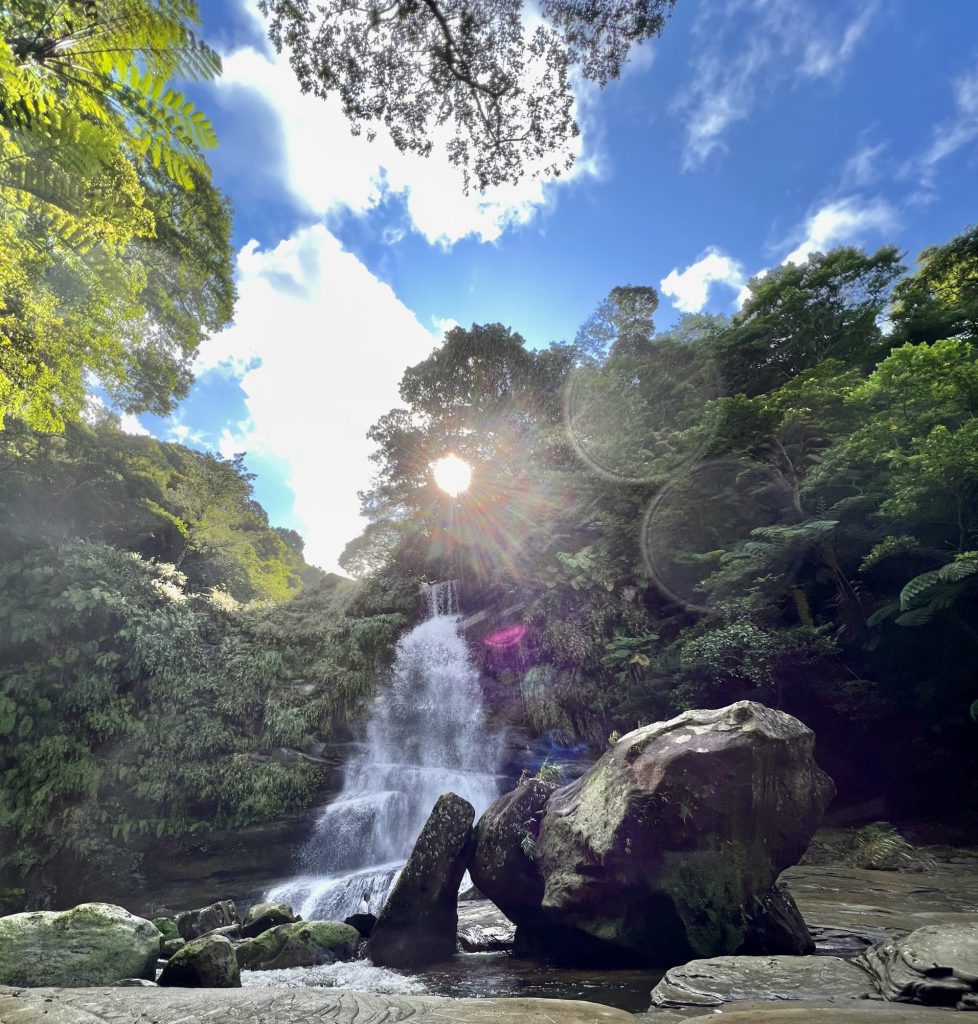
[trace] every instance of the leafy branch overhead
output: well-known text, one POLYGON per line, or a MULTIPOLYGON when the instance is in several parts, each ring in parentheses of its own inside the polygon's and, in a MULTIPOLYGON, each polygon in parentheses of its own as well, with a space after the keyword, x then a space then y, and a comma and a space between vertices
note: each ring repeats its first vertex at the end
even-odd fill
POLYGON ((462 168, 467 188, 473 181, 479 189, 519 180, 529 168, 533 174, 559 174, 573 164, 572 140, 580 133, 574 111, 573 81, 576 75, 602 86, 619 76, 633 46, 659 34, 676 0, 545 0, 534 10, 517 0, 372 0, 365 4, 351 0, 259 0, 275 47, 287 52, 302 89, 324 98, 336 93, 356 135, 365 128, 371 138, 379 125, 385 126, 400 151, 429 155, 438 139, 452 163, 462 168))

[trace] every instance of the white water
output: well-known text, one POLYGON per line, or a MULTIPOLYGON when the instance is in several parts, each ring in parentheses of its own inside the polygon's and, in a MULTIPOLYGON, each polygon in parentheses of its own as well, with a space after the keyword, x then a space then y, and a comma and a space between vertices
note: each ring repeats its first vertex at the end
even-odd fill
POLYGON ((389 685, 375 700, 363 750, 347 764, 341 793, 319 815, 314 835, 301 854, 305 872, 267 892, 266 900, 284 900, 306 919, 343 919, 356 912, 363 892, 371 891, 371 912, 378 913, 438 796, 453 791, 474 805, 477 817, 499 793, 500 742, 487 732, 477 673, 459 629, 456 587, 453 581, 427 588, 431 617, 400 639, 389 685))

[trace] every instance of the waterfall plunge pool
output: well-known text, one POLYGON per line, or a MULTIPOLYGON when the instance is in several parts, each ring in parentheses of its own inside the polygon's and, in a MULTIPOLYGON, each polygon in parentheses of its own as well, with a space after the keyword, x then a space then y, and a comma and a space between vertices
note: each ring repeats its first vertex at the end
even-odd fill
POLYGON ((586 1000, 635 1013, 643 1013, 648 1009, 650 993, 665 972, 645 969, 604 970, 562 968, 534 959, 517 959, 504 952, 459 953, 451 960, 414 973, 373 966, 368 960, 275 971, 242 971, 242 985, 246 987, 337 988, 386 994, 435 995, 460 998, 525 997, 586 1000))

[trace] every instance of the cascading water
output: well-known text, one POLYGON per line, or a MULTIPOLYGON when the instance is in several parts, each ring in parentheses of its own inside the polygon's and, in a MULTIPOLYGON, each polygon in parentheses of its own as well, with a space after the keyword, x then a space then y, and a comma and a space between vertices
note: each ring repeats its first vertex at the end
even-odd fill
POLYGON ((487 733, 477 673, 459 629, 458 601, 455 580, 427 587, 430 617, 398 642, 390 686, 375 699, 363 750, 348 763, 340 795, 320 813, 314 834, 301 853, 306 872, 272 889, 265 898, 288 902, 306 919, 341 919, 354 913, 365 890, 372 894, 371 910, 379 911, 438 796, 451 790, 472 803, 478 816, 499 793, 500 744, 487 733))

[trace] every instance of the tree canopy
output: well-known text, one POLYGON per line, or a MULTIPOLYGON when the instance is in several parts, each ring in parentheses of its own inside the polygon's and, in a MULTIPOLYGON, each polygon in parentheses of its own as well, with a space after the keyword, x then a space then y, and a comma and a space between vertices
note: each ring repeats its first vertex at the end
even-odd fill
POLYGON ((429 155, 438 140, 449 157, 479 189, 520 179, 529 167, 537 173, 559 174, 573 163, 569 144, 578 133, 571 85, 574 74, 603 86, 620 75, 631 48, 660 33, 675 0, 598 0, 587 5, 563 0, 545 0, 532 10, 520 0, 493 0, 475 5, 457 0, 394 0, 362 5, 343 0, 260 0, 259 7, 268 16, 271 40, 288 55, 303 91, 326 97, 336 94, 355 133, 382 123, 399 149, 429 155))
POLYGON ((233 303, 229 202, 212 186, 203 152, 217 143, 207 118, 168 82, 172 77, 212 77, 221 69, 217 55, 196 37, 197 5, 191 0, 110 0, 100 4, 58 0, 18 0, 0 12, 0 428, 6 416, 17 415, 35 427, 54 430, 80 413, 93 378, 122 410, 165 412, 188 390, 192 360, 203 335, 228 323, 233 303))

